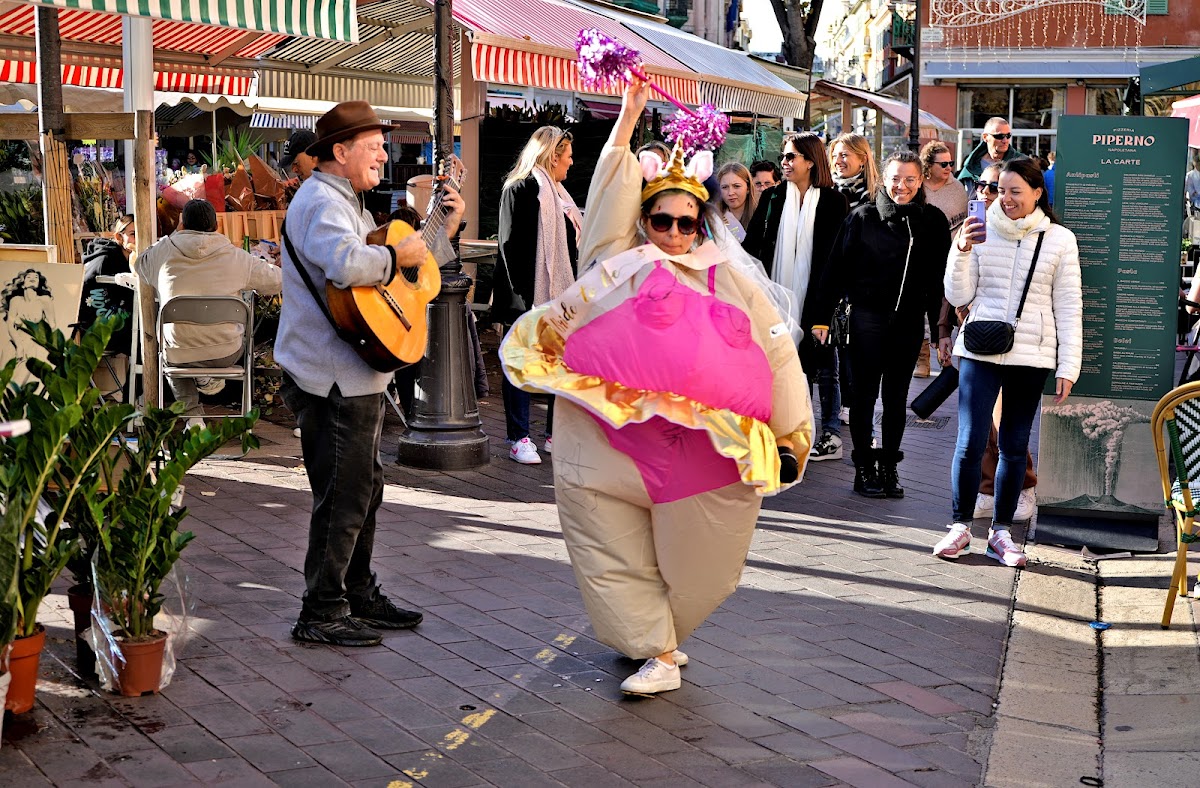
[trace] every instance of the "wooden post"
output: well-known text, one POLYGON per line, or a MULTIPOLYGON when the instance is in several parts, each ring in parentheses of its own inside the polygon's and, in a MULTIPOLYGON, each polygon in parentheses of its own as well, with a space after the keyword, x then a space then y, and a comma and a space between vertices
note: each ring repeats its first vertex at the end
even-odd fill
POLYGON ((59 262, 76 263, 72 215, 72 187, 65 138, 65 126, 62 97, 60 40, 57 9, 45 6, 37 6, 35 19, 36 31, 36 54, 39 71, 39 126, 43 165, 43 214, 47 244, 57 245, 59 262))
MULTIPOLYGON (((127 193, 133 193, 136 236, 136 254, 140 255, 153 244, 156 238, 156 201, 152 186, 154 139, 154 112, 149 110, 135 111, 134 138, 133 184, 127 185, 127 193)), ((143 355, 142 366, 144 401, 146 407, 157 405, 159 384, 156 327, 155 290, 151 284, 139 278, 139 297, 143 355)))

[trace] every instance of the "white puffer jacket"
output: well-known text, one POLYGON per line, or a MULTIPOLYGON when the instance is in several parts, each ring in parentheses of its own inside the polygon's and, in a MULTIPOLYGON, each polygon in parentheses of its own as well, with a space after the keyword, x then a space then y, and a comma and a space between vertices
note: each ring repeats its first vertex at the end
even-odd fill
POLYGON ((1017 322, 1013 348, 1007 354, 982 356, 966 351, 961 331, 954 348, 955 355, 1003 365, 1018 365, 1055 370, 1055 377, 1075 382, 1080 372, 1082 351, 1082 291, 1078 250, 1075 235, 1064 226, 1052 223, 1039 208, 1017 222, 1005 216, 997 199, 988 211, 986 243, 973 246, 969 252, 959 252, 957 240, 952 244, 944 279, 945 297, 954 306, 972 305, 967 322, 980 319, 1013 322, 1036 246, 1038 232, 1046 231, 1020 321, 1017 322))

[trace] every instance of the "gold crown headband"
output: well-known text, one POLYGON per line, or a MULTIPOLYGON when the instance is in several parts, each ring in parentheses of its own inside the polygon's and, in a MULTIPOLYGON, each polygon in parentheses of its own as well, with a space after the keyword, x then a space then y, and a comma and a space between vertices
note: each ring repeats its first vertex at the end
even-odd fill
POLYGON ((641 154, 640 161, 644 179, 648 182, 641 194, 643 203, 661 192, 674 189, 686 192, 694 196, 702 203, 708 201, 709 193, 703 183, 713 172, 713 156, 711 151, 700 151, 685 165, 683 149, 677 142, 672 151, 670 161, 664 164, 660 156, 651 150, 641 154))

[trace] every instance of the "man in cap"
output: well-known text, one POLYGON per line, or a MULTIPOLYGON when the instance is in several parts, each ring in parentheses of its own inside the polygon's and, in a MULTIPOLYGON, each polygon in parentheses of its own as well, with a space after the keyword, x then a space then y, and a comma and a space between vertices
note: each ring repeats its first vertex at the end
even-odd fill
POLYGON ((279 163, 279 168, 284 174, 290 176, 287 185, 295 187, 308 178, 317 164, 316 159, 305 152, 317 139, 315 133, 306 129, 294 131, 284 146, 283 157, 279 163))
MULTIPOLYGON (((306 589, 299 618, 291 633, 296 640, 346 646, 369 646, 381 643, 380 629, 408 629, 420 623, 423 614, 399 608, 381 594, 371 564, 377 510, 383 498, 383 470, 379 457, 384 411, 384 392, 392 375, 374 370, 337 333, 323 306, 327 281, 338 287, 369 286, 390 282, 399 268, 420 266, 429 250, 416 232, 394 246, 367 245, 365 238, 374 225, 362 202, 362 193, 378 185, 387 159, 383 132, 393 126, 380 120, 367 101, 339 103, 316 123, 316 139, 304 150, 319 162, 289 206, 284 235, 284 301, 274 355, 284 372, 282 396, 299 421, 303 456, 313 495, 308 548, 304 566, 306 589)), ((445 226, 449 237, 455 234, 466 206, 456 192, 448 188, 443 201, 449 212, 445 226)))

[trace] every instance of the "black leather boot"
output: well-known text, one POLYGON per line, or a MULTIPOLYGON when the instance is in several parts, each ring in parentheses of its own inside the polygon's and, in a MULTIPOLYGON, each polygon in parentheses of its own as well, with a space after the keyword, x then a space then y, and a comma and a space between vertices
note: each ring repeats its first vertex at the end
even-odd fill
POLYGON ((853 488, 855 492, 862 496, 870 498, 884 498, 885 494, 880 479, 877 467, 877 451, 871 449, 861 450, 857 449, 852 452, 852 458, 856 468, 855 478, 853 488))
POLYGON ((903 452, 899 451, 881 450, 879 464, 880 474, 880 482, 885 496, 889 498, 904 498, 904 489, 900 486, 898 476, 898 465, 904 458, 903 452))

